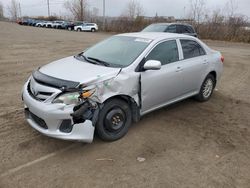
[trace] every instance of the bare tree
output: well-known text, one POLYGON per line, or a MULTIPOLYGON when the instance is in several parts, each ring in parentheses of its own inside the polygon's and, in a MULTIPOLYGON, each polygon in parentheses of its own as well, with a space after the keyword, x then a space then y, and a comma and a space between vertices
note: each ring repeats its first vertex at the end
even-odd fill
POLYGON ((2 3, 0 1, 0 20, 4 18, 4 12, 2 3))
POLYGON ((98 18, 99 13, 99 9, 95 7, 92 9, 92 17, 96 18, 97 16, 98 18))
POLYGON ((205 0, 190 0, 190 18, 197 22, 197 24, 201 24, 200 23, 204 16, 205 8, 205 0))
POLYGON ((127 5, 125 11, 124 15, 132 19, 136 19, 134 18, 139 17, 143 15, 144 13, 144 9, 142 5, 139 1, 135 0, 130 0, 127 5))
POLYGON ((64 5, 64 7, 72 13, 76 20, 83 21, 85 17, 87 5, 87 1, 85 0, 67 0, 64 5))
POLYGON ((225 10, 227 10, 224 12, 227 12, 227 16, 230 17, 234 17, 235 15, 236 10, 237 12, 238 6, 238 5, 236 1, 234 0, 228 0, 228 1, 225 6, 225 10))
POLYGON ((15 0, 11 0, 11 2, 9 6, 8 5, 8 10, 10 15, 13 20, 16 20, 18 17, 19 8, 18 7, 18 2, 15 0))

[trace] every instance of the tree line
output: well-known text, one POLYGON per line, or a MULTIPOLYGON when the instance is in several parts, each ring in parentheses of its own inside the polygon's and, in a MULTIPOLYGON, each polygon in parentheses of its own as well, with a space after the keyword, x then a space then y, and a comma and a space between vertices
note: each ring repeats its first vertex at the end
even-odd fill
MULTIPOLYGON (((126 5, 120 16, 115 18, 106 18, 105 30, 113 32, 130 32, 139 31, 151 23, 162 22, 174 22, 179 21, 188 23, 194 26, 199 35, 199 37, 205 39, 222 40, 246 42, 250 43, 249 21, 247 17, 237 13, 238 7, 237 0, 228 0, 224 7, 211 10, 208 9, 205 0, 189 0, 189 5, 187 14, 183 18, 178 20, 172 18, 158 16, 157 11, 155 17, 145 17, 145 11, 142 3, 137 0, 130 0, 126 5)), ((98 14, 100 14, 98 7, 91 10, 87 0, 65 0, 64 5, 63 5, 70 15, 72 16, 68 19, 80 21, 92 21, 96 22, 102 27, 104 19, 98 14)), ((17 19, 19 15, 19 7, 16 0, 12 0, 6 11, 7 11, 13 20, 17 19)), ((0 20, 4 15, 4 8, 0 1, 0 20)), ((55 16, 50 18, 57 19, 55 16)))

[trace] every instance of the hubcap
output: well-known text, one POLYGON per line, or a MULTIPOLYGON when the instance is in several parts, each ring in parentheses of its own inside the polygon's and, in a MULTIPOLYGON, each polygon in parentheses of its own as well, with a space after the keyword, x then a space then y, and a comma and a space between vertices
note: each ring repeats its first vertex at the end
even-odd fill
POLYGON ((123 128, 123 127, 125 123, 125 117, 126 117, 124 112, 119 108, 115 108, 113 109, 107 113, 105 119, 104 123, 106 130, 108 130, 110 132, 116 132, 123 128))
POLYGON ((213 90, 213 83, 212 79, 207 79, 204 85, 203 90, 202 92, 204 97, 207 98, 210 96, 213 90))

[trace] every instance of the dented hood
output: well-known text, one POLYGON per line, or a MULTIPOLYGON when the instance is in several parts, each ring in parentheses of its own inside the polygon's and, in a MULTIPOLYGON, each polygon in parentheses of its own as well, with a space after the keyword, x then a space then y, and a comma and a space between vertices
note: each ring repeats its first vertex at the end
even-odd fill
POLYGON ((72 56, 59 60, 55 61, 40 68, 39 71, 42 73, 52 77, 64 80, 79 82, 82 84, 88 84, 97 82, 109 79, 113 77, 117 76, 120 71, 120 68, 104 67, 106 66, 97 65, 82 61, 76 59, 72 56))

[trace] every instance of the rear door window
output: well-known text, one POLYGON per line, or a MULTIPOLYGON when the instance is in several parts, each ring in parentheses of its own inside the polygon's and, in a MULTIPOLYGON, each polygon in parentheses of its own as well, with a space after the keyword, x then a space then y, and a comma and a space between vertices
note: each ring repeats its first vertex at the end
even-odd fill
POLYGON ((167 27, 166 32, 172 33, 176 33, 177 32, 176 29, 176 25, 171 25, 167 27))
POLYGON ((182 39, 180 40, 182 47, 184 59, 187 59, 200 56, 205 55, 206 55, 206 54, 205 50, 201 47, 201 45, 196 42, 196 41, 184 39, 182 39))

